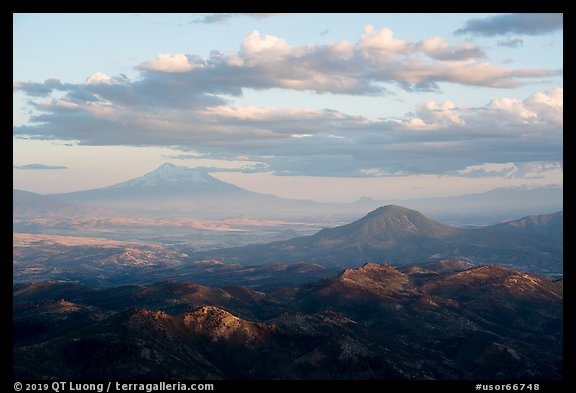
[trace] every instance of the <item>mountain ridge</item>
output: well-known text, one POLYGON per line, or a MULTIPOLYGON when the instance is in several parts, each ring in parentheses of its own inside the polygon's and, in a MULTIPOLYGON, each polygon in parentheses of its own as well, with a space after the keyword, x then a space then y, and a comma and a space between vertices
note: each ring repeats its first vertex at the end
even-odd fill
POLYGON ((24 217, 28 218, 35 217, 68 217, 91 216, 109 216, 114 214, 114 210, 107 207, 86 205, 86 204, 63 201, 51 196, 39 194, 23 190, 13 189, 13 217, 22 218, 24 217))
MULTIPOLYGON (((513 228, 504 230, 500 225, 470 229, 456 228, 439 223, 414 210, 394 205, 389 205, 378 208, 352 223, 332 228, 324 228, 315 234, 277 242, 201 252, 190 255, 194 260, 209 258, 220 260, 226 263, 261 264, 276 262, 305 262, 316 263, 329 267, 357 267, 369 261, 397 264, 423 263, 433 259, 445 259, 456 258, 467 260, 477 264, 488 263, 492 260, 498 260, 508 266, 525 266, 530 271, 538 271, 537 265, 544 266, 552 272, 562 271, 563 254, 561 243, 551 241, 547 234, 551 228, 526 234, 513 228)), ((546 215, 534 220, 538 222, 549 223, 558 227, 554 232, 556 238, 562 234, 562 215, 556 212, 557 219, 548 219, 546 215)))
POLYGON ((56 282, 19 284, 13 290, 14 314, 14 376, 38 379, 160 378, 168 375, 184 379, 397 379, 537 380, 562 378, 563 297, 559 286, 518 271, 491 265, 417 278, 418 274, 405 274, 389 265, 368 263, 357 269, 347 269, 338 277, 279 291, 258 292, 237 288, 228 290, 171 282, 149 285, 96 289, 56 282), (220 292, 221 296, 197 297, 198 289, 205 293, 220 292))
POLYGON ((553 213, 544 215, 531 215, 492 226, 494 229, 504 231, 545 236, 559 239, 562 243, 563 233, 563 211, 553 213))

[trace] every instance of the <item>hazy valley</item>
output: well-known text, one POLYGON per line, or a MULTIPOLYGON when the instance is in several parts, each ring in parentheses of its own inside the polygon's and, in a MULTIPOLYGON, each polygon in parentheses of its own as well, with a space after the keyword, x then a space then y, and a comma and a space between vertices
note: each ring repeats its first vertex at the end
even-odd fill
POLYGON ((349 223, 382 206, 393 204, 419 211, 434 220, 456 227, 478 227, 510 221, 523 217, 561 211, 563 204, 563 189, 556 187, 498 189, 485 193, 455 197, 381 201, 365 198, 349 204, 322 203, 306 200, 296 200, 255 193, 216 179, 204 170, 181 167, 171 164, 165 164, 138 178, 104 188, 65 194, 41 195, 13 189, 13 226, 14 232, 107 238, 116 240, 143 241, 164 244, 185 244, 197 250, 222 248, 290 239, 302 235, 311 235, 322 229, 349 223))

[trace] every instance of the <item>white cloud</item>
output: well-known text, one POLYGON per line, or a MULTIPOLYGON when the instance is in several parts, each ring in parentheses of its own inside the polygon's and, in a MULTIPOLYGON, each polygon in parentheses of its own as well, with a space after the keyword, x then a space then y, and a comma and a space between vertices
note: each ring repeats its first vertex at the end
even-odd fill
POLYGON ((474 58, 484 57, 485 55, 484 51, 476 45, 470 42, 466 42, 451 46, 441 37, 431 37, 433 38, 426 39, 418 43, 416 47, 424 52, 433 59, 442 60, 460 60, 474 58))
POLYGON ((537 115, 531 111, 527 110, 524 105, 523 102, 517 99, 505 98, 499 98, 491 101, 489 108, 492 113, 502 121, 515 124, 521 123, 522 124, 528 124, 531 120, 535 119, 537 115))
POLYGON ((148 71, 164 72, 169 73, 184 73, 189 71, 201 69, 205 67, 205 65, 201 63, 190 63, 188 57, 183 54, 177 54, 173 55, 158 53, 155 60, 148 61, 139 65, 140 69, 148 71))
POLYGON ((271 35, 265 35, 261 36, 259 31, 256 30, 247 35, 242 42, 241 51, 242 55, 248 58, 252 58, 256 57, 260 54, 263 54, 267 57, 275 57, 287 54, 291 49, 284 39, 271 35))
POLYGON ((419 118, 412 118, 408 120, 399 121, 405 129, 410 130, 421 131, 434 129, 436 126, 433 124, 429 124, 419 118))
POLYGON ((433 63, 411 60, 402 66, 399 66, 394 75, 397 79, 406 81, 410 83, 415 84, 426 81, 459 83, 465 85, 471 85, 484 86, 496 88, 509 88, 518 86, 522 83, 518 78, 540 77, 554 75, 555 71, 535 70, 520 70, 514 71, 507 68, 493 65, 489 63, 481 63, 472 59, 465 60, 452 60, 440 61, 433 63))
POLYGON ((563 169, 561 164, 557 162, 528 162, 519 164, 519 170, 523 178, 538 179, 549 178, 556 177, 561 179, 563 176, 563 169))
POLYGON ((104 73, 100 72, 96 72, 96 73, 92 75, 86 79, 86 83, 87 85, 96 84, 112 84, 117 83, 113 78, 104 73))
POLYGON ((407 41, 396 39, 392 30, 383 27, 381 30, 377 30, 370 24, 364 27, 363 32, 357 46, 368 60, 375 64, 381 65, 386 63, 390 57, 406 50, 409 47, 407 41))
POLYGON ((543 92, 538 92, 534 93, 523 101, 516 99, 502 98, 492 100, 488 107, 491 113, 492 118, 513 125, 524 125, 528 124, 537 125, 548 125, 563 128, 563 88, 556 88, 543 92))
POLYGON ((465 121, 461 119, 457 109, 452 101, 447 100, 441 103, 437 103, 433 101, 423 103, 417 106, 415 113, 415 117, 409 120, 400 122, 407 130, 429 130, 443 128, 450 128, 454 126, 465 126, 465 121))
POLYGON ((412 42, 395 37, 389 28, 378 29, 368 25, 356 43, 342 41, 324 45, 291 46, 283 38, 254 31, 246 36, 237 52, 224 54, 214 51, 206 60, 187 54, 162 54, 139 66, 140 76, 132 81, 122 75, 113 77, 100 72, 88 77, 85 83, 68 84, 52 78, 43 82, 14 82, 14 89, 32 97, 35 110, 28 125, 12 129, 16 137, 72 140, 89 145, 177 146, 219 159, 242 156, 265 165, 273 173, 287 175, 342 176, 362 177, 449 173, 460 170, 467 176, 475 172, 509 174, 511 169, 489 166, 504 159, 520 168, 522 162, 561 162, 563 115, 563 88, 534 93, 523 100, 501 95, 480 107, 468 108, 450 100, 422 102, 401 118, 374 121, 328 109, 314 110, 299 107, 283 109, 235 104, 231 98, 242 96, 243 89, 269 89, 278 88, 340 94, 386 95, 385 82, 411 90, 435 90, 443 82, 494 87, 516 86, 526 79, 556 74, 551 70, 512 69, 478 61, 483 54, 481 48, 470 42, 448 43, 438 36, 412 42))
POLYGON ((378 168, 364 168, 359 171, 363 174, 370 176, 384 176, 385 174, 386 173, 378 168))
POLYGON ((445 82, 501 88, 512 87, 522 84, 524 79, 559 75, 559 70, 529 69, 512 69, 477 60, 485 56, 484 51, 476 44, 469 42, 449 44, 440 37, 431 37, 415 43, 396 38, 393 31, 385 27, 379 30, 371 25, 366 25, 357 44, 341 41, 324 45, 291 46, 285 39, 273 35, 263 34, 257 30, 251 32, 243 39, 239 52, 224 54, 214 51, 209 59, 203 60, 190 55, 178 54, 158 54, 156 59, 141 64, 139 68, 146 71, 186 74, 186 83, 195 83, 194 87, 203 86, 208 90, 236 89, 233 94, 241 94, 241 88, 281 88, 297 90, 308 90, 321 93, 358 94, 382 94, 387 91, 381 86, 381 82, 397 84, 408 90, 438 90, 437 83, 445 82))
POLYGON ((505 163, 485 163, 478 165, 472 165, 468 166, 463 169, 455 171, 459 176, 473 177, 496 176, 507 178, 514 177, 518 172, 518 167, 512 162, 505 163))
POLYGON ((206 116, 220 119, 239 120, 262 121, 277 121, 288 120, 292 121, 296 118, 304 120, 315 120, 327 118, 331 118, 335 120, 341 120, 347 118, 343 114, 336 112, 326 112, 303 108, 279 109, 271 107, 249 106, 217 106, 207 108, 200 112, 206 116))
POLYGON ((444 82, 500 88, 514 87, 523 84, 527 80, 562 75, 560 70, 532 69, 512 69, 477 60, 485 54, 476 44, 465 42, 450 44, 439 37, 432 37, 416 42, 398 39, 389 28, 376 29, 373 25, 366 25, 357 43, 341 41, 323 45, 290 46, 283 38, 254 31, 244 38, 237 53, 221 53, 213 50, 207 59, 184 53, 159 53, 156 57, 137 66, 142 72, 141 78, 131 81, 124 77, 111 77, 102 73, 97 73, 89 77, 84 85, 64 84, 57 80, 48 80, 43 83, 14 81, 14 89, 23 91, 30 96, 47 96, 55 90, 75 93, 78 100, 96 100, 100 98, 132 105, 139 104, 148 108, 199 105, 222 105, 225 101, 220 95, 241 96, 244 88, 261 89, 277 88, 310 91, 322 93, 366 95, 383 95, 391 92, 383 85, 399 86, 406 90, 439 90, 438 84, 444 82))
POLYGON ((563 88, 557 88, 542 92, 537 92, 533 94, 524 101, 524 105, 541 119, 544 121, 561 126, 563 125, 563 88))
POLYGON ((562 182, 563 172, 562 165, 558 162, 529 161, 514 163, 515 162, 497 163, 493 162, 467 166, 463 169, 454 171, 449 174, 455 176, 472 178, 495 177, 503 179, 546 179, 555 182, 562 182))
POLYGON ((524 180, 546 179, 555 182, 562 182, 563 172, 562 165, 558 162, 534 161, 529 161, 525 162, 507 162, 501 163, 491 162, 475 165, 470 165, 462 169, 450 172, 448 175, 474 178, 489 177, 498 177, 502 179, 526 179, 524 180))
POLYGON ((406 176, 408 173, 404 171, 390 171, 385 169, 379 168, 362 168, 364 169, 360 169, 360 174, 361 173, 369 177, 391 177, 406 176))
POLYGON ((546 130, 558 133, 562 133, 563 123, 563 88, 555 88, 547 91, 534 93, 524 100, 512 98, 498 98, 491 100, 484 108, 458 108, 449 100, 439 103, 432 101, 420 104, 403 119, 396 119, 397 123, 407 130, 429 131, 434 130, 457 130, 469 129, 481 132, 484 127, 487 133, 497 130, 516 133, 520 132, 524 134, 535 133, 546 130), (527 125, 532 127, 518 128, 527 125))

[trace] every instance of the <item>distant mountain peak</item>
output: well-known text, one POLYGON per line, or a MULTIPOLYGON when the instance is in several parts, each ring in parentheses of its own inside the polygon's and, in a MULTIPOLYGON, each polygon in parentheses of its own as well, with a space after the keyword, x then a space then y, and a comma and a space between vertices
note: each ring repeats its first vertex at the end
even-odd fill
POLYGON ((210 175, 204 168, 192 168, 180 166, 166 162, 157 168, 139 177, 105 188, 110 190, 115 189, 135 189, 142 188, 146 189, 155 188, 165 188, 168 190, 183 190, 190 191, 195 190, 200 191, 204 191, 208 190, 213 191, 239 189, 236 186, 219 180, 210 175))
POLYGON ((204 167, 195 167, 195 168, 183 166, 176 165, 169 162, 165 162, 157 168, 147 174, 154 173, 159 173, 172 175, 195 174, 199 175, 203 175, 211 177, 208 172, 204 167))
POLYGON ((379 203, 379 201, 367 196, 362 196, 353 203, 356 204, 375 204, 379 203))
POLYGON ((168 162, 164 162, 161 166, 156 169, 169 168, 174 168, 178 167, 178 166, 172 163, 168 162))

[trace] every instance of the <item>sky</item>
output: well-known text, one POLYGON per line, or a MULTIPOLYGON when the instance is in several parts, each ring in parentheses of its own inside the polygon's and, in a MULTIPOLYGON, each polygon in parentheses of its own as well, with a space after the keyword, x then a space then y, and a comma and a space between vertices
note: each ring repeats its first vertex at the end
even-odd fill
POLYGON ((351 202, 365 195, 379 200, 466 194, 501 187, 563 185, 563 15, 558 14, 217 14, 13 14, 13 187, 40 193, 62 193, 106 186, 140 176, 167 161, 181 166, 209 168, 214 177, 257 192, 321 201, 351 202))

